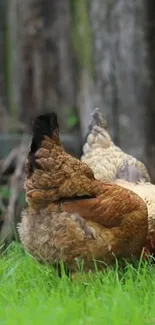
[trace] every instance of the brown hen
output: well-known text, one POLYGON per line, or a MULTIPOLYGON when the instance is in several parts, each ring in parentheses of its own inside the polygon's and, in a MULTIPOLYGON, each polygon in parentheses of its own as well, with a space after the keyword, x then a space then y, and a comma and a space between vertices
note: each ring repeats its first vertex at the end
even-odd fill
POLYGON ((105 184, 95 179, 92 170, 84 163, 64 152, 59 137, 59 129, 56 114, 52 113, 37 117, 34 125, 32 142, 26 165, 27 175, 25 182, 26 196, 28 204, 28 208, 22 212, 22 220, 19 226, 19 234, 24 247, 35 257, 40 260, 53 264, 62 260, 67 263, 71 270, 76 270, 76 257, 84 260, 85 271, 93 268, 93 260, 99 260, 107 265, 115 261, 115 258, 136 256, 139 257, 146 239, 148 228, 148 220, 147 207, 143 200, 133 192, 118 185, 110 184, 105 184))

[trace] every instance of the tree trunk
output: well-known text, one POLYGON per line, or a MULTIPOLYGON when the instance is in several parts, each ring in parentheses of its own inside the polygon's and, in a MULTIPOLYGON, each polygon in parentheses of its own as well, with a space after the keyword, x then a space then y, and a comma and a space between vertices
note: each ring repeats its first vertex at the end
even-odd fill
POLYGON ((30 125, 33 117, 43 111, 45 100, 44 102, 45 94, 44 84, 45 58, 45 46, 44 23, 44 5, 43 0, 17 0, 17 15, 18 27, 17 31, 18 47, 18 56, 19 60, 18 65, 18 80, 19 94, 20 116, 21 120, 30 125))
POLYGON ((73 54, 71 42, 71 16, 69 4, 69 0, 17 0, 18 4, 17 8, 18 12, 18 51, 19 55, 18 76, 18 83, 20 90, 20 99, 21 119, 29 125, 33 117, 39 113, 55 110, 58 114, 61 130, 65 132, 68 128, 68 119, 75 113, 75 88, 74 75, 73 54))
POLYGON ((154 25, 155 18, 155 2, 152 0, 150 0, 147 5, 147 13, 148 17, 147 22, 146 28, 147 26, 147 32, 149 47, 149 54, 150 74, 151 84, 149 98, 149 108, 146 115, 147 127, 147 140, 146 147, 147 159, 147 163, 151 176, 152 181, 155 183, 155 23, 154 25))
POLYGON ((6 100, 5 73, 6 61, 5 57, 6 53, 6 13, 5 2, 4 0, 0 0, 0 134, 3 134, 8 132, 8 116, 6 108, 7 104, 6 100))
POLYGON ((72 13, 73 21, 72 25, 73 33, 73 41, 76 58, 77 66, 76 65, 77 70, 76 77, 76 95, 77 105, 79 112, 80 122, 82 137, 84 137, 87 132, 88 125, 90 120, 91 116, 90 116, 95 104, 95 99, 94 101, 95 93, 94 89, 93 68, 92 43, 91 33, 89 21, 88 6, 88 0, 78 0, 74 2, 72 13))
POLYGON ((46 48, 47 52, 45 62, 46 60, 45 76, 46 74, 45 87, 45 94, 46 92, 45 101, 45 106, 47 110, 56 110, 58 114, 60 125, 62 131, 67 131, 69 127, 68 120, 71 116, 75 114, 75 78, 74 61, 72 44, 71 23, 71 13, 69 4, 69 0, 47 0, 44 2, 45 8, 44 8, 46 17, 45 21, 46 41, 46 48))
POLYGON ((92 0, 90 7, 90 18, 93 37, 94 69, 95 67, 95 82, 97 89, 97 100, 96 105, 102 107, 104 111, 111 129, 111 132, 116 142, 129 153, 144 161, 146 160, 145 151, 146 128, 145 123, 149 90, 149 69, 147 65, 148 54, 147 50, 148 48, 145 37, 146 19, 145 14, 146 10, 144 1, 140 0, 134 1, 113 0, 113 1, 92 0))

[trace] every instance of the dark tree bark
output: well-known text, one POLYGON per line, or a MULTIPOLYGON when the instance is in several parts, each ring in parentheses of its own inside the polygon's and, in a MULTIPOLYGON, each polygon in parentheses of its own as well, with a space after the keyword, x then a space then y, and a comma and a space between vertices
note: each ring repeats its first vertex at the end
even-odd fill
POLYGON ((83 138, 87 132, 88 125, 91 117, 90 116, 95 104, 95 99, 94 101, 95 93, 93 73, 93 61, 91 29, 90 28, 88 6, 88 0, 79 0, 74 2, 72 14, 73 20, 72 24, 73 34, 73 41, 76 59, 77 64, 76 67, 77 71, 76 76, 76 95, 77 105, 79 112, 81 131, 83 138))
POLYGON ((30 0, 26 1, 22 0, 17 0, 17 17, 18 25, 17 32, 18 56, 19 62, 17 63, 18 75, 17 82, 18 80, 19 94, 20 116, 21 120, 30 125, 33 117, 38 114, 40 114, 43 110, 45 102, 44 76, 45 68, 45 46, 44 23, 44 0, 30 0))
POLYGON ((7 133, 8 129, 8 116, 6 108, 7 103, 6 100, 5 74, 6 60, 5 62, 6 48, 6 13, 5 2, 4 0, 0 0, 0 133, 7 133))
POLYGON ((29 125, 33 117, 37 114, 54 110, 58 113, 61 130, 65 132, 68 128, 68 119, 73 112, 75 107, 75 88, 74 75, 73 54, 71 40, 71 29, 70 24, 71 16, 69 4, 69 0, 30 0, 26 1, 22 0, 18 0, 17 11, 18 15, 18 55, 19 59, 18 70, 18 82, 20 89, 19 95, 20 99, 21 119, 29 125))
POLYGON ((97 97, 96 106, 100 106, 104 110, 114 138, 119 145, 129 153, 134 155, 144 161, 146 160, 145 150, 146 132, 145 120, 148 104, 149 88, 150 82, 149 69, 147 65, 148 57, 148 44, 145 36, 146 22, 146 10, 144 0, 131 1, 115 0, 110 1, 92 0, 90 7, 90 18, 93 37, 94 68, 95 70, 95 83, 97 90, 97 97))
POLYGON ((155 2, 152 0, 147 3, 147 22, 146 27, 148 40, 149 48, 148 46, 149 52, 149 60, 150 74, 151 84, 149 96, 149 107, 146 115, 147 127, 147 140, 146 147, 147 159, 147 163, 151 176, 153 182, 155 183, 155 23, 154 25, 155 17, 155 2))
POLYGON ((47 0, 44 2, 45 8, 45 13, 46 17, 45 21, 46 41, 46 46, 47 52, 46 56, 45 69, 46 73, 45 74, 46 77, 45 82, 45 105, 48 111, 49 110, 53 109, 57 110, 61 128, 62 131, 66 131, 68 128, 67 121, 70 116, 75 113, 75 78, 73 49, 72 45, 71 22, 71 13, 70 9, 69 0, 47 0))

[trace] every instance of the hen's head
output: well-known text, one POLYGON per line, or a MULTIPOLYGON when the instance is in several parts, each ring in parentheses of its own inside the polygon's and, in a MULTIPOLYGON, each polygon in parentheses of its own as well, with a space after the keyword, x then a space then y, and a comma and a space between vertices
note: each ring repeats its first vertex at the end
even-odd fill
POLYGON ((112 145, 113 143, 109 134, 108 131, 107 123, 102 112, 101 112, 99 108, 95 108, 92 114, 91 122, 88 128, 88 132, 85 138, 85 143, 83 149, 84 153, 85 153, 90 150, 96 148, 101 148, 105 149, 112 145))

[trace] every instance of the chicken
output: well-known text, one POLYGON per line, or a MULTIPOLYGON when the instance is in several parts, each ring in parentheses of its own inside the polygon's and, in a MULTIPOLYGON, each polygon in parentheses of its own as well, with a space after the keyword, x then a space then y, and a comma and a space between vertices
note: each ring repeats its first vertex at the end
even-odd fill
POLYGON ((103 116, 97 107, 92 114, 92 119, 86 139, 83 149, 83 155, 81 158, 82 161, 88 164, 88 165, 93 171, 96 179, 101 180, 104 182, 114 181, 117 178, 122 178, 128 181, 135 181, 134 173, 131 172, 130 166, 137 167, 137 171, 139 171, 139 175, 137 172, 137 181, 143 179, 148 182, 150 182, 150 177, 146 168, 143 163, 142 163, 135 158, 125 153, 118 147, 114 144, 108 132, 107 124, 103 116), (118 172, 125 164, 125 173, 120 172, 120 175, 118 172))
MULTIPOLYGON (((148 234, 147 239, 145 244, 146 250, 147 253, 155 257, 155 185, 148 182, 141 181, 137 183, 129 182, 122 179, 116 179, 114 182, 124 187, 125 188, 129 189, 134 192, 142 198, 145 202, 147 206, 148 210, 148 234)), ((136 173, 136 168, 134 171, 135 175, 136 173)))
POLYGON ((101 180, 105 180, 108 182, 113 181, 113 182, 133 191, 137 194, 144 200, 147 205, 148 211, 148 233, 147 240, 145 245, 147 250, 153 255, 155 256, 155 185, 150 183, 150 178, 146 168, 143 164, 133 157, 125 153, 113 143, 110 136, 108 132, 107 124, 104 118, 99 109, 95 109, 93 113, 93 117, 91 125, 89 129, 87 142, 84 146, 84 155, 81 160, 85 161, 91 167, 97 179, 101 180))
POLYGON ((129 258, 132 256, 139 258, 146 240, 148 229, 148 216, 146 204, 138 195, 118 185, 109 184, 105 184, 95 179, 92 171, 86 164, 64 152, 59 137, 59 130, 56 113, 51 113, 37 117, 34 124, 32 141, 26 164, 26 170, 27 176, 25 181, 26 197, 28 207, 22 213, 22 218, 18 228, 20 238, 26 250, 40 261, 52 264, 56 264, 63 260, 68 266, 71 271, 75 271, 77 266, 76 258, 84 261, 84 270, 93 269, 94 263, 94 259, 101 261, 100 266, 112 264, 116 258, 124 257, 129 258))

